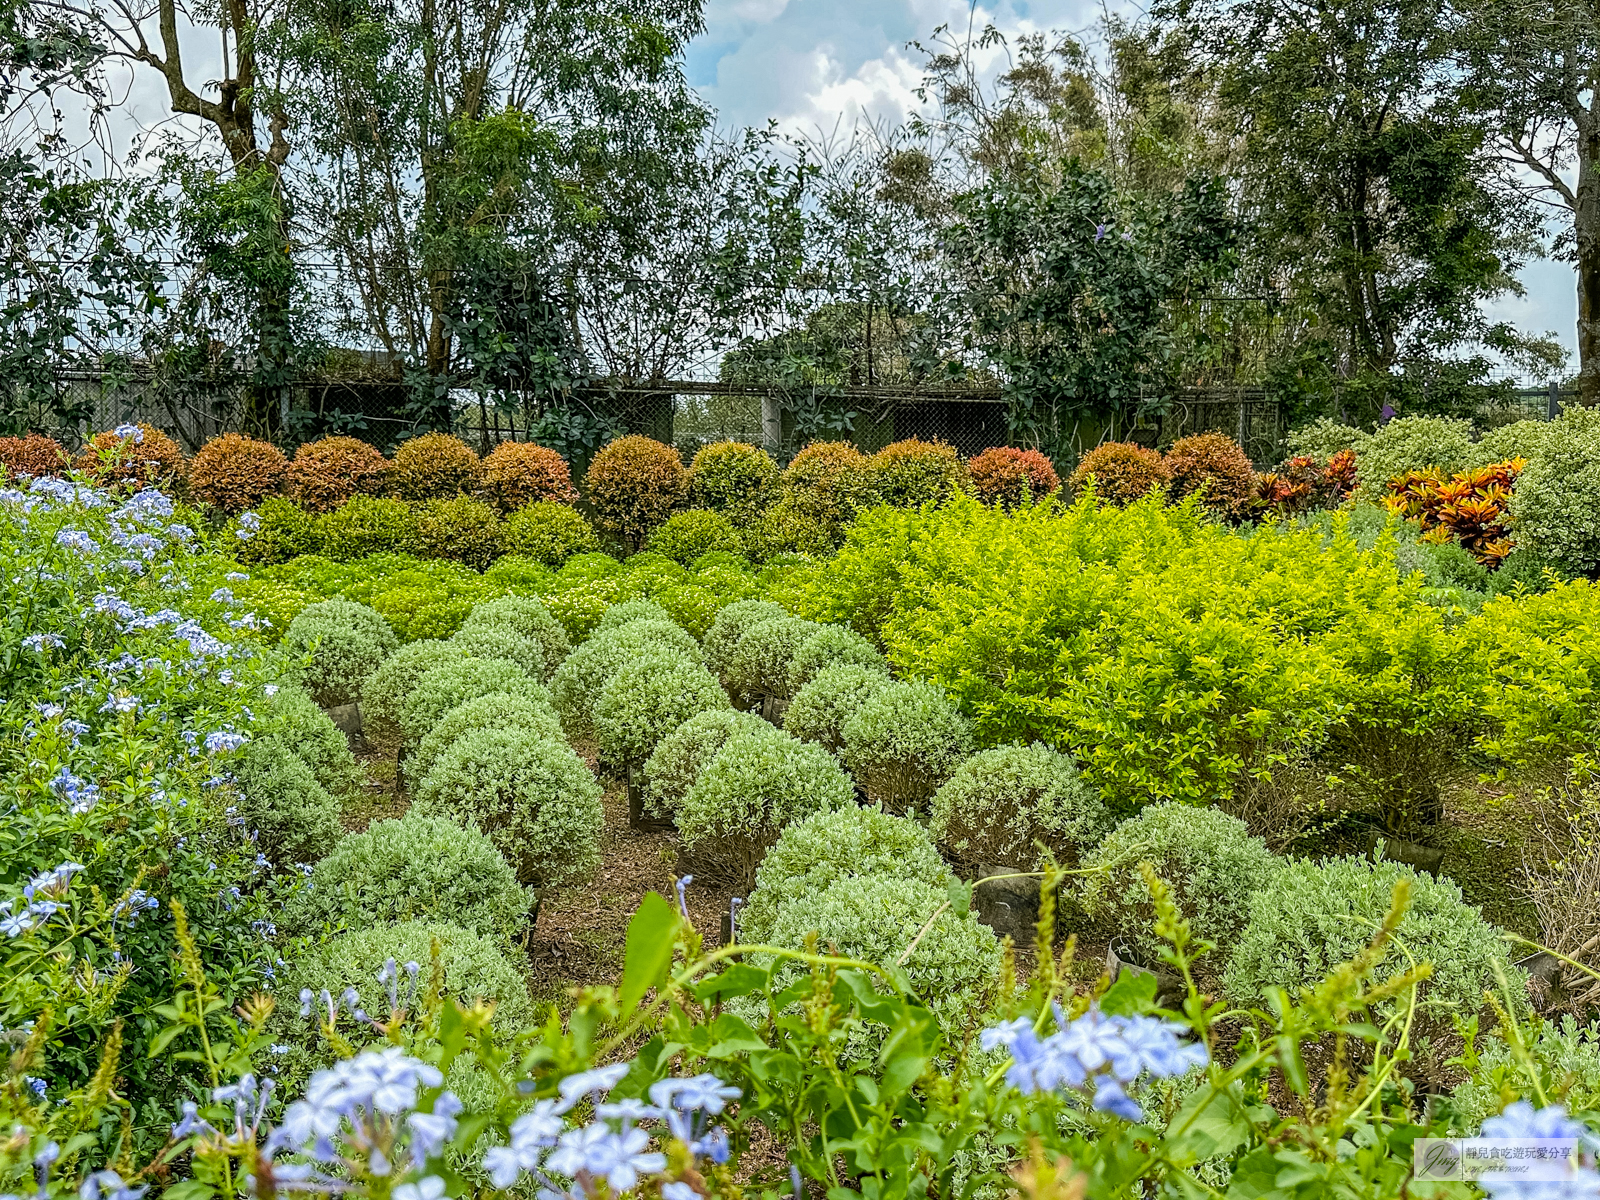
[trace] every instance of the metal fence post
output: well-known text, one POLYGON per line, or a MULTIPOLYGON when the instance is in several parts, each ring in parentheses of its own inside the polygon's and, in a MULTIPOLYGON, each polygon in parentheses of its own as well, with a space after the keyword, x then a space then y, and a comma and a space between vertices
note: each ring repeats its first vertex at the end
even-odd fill
POLYGON ((1547 419, 1553 421, 1561 415, 1560 392, 1559 382, 1551 381, 1548 386, 1547 419))

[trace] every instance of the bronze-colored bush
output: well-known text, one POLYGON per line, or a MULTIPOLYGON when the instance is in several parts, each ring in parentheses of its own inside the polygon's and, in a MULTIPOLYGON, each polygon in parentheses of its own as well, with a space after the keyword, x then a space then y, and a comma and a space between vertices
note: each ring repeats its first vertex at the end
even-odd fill
POLYGON ((1174 443, 1164 460, 1172 478, 1171 491, 1174 499, 1181 499, 1198 492, 1207 506, 1228 517, 1240 517, 1249 510, 1257 489, 1257 477, 1251 461, 1236 441, 1223 434, 1214 432, 1187 436, 1174 443))
POLYGON ((1025 494, 1036 500, 1053 493, 1061 483, 1051 461, 1038 450, 1009 447, 993 447, 972 458, 968 464, 968 475, 973 493, 984 503, 1011 509, 1022 503, 1025 494))
POLYGON ((375 448, 353 437, 331 436, 301 445, 288 468, 289 492, 307 512, 320 513, 332 511, 357 494, 380 495, 385 489, 389 467, 388 460, 375 448))
POLYGON ((401 499, 416 501, 447 498, 461 494, 469 494, 474 490, 481 464, 477 454, 463 441, 446 433, 429 433, 408 440, 400 445, 394 454, 390 478, 392 492, 401 499))
POLYGON ((687 492, 687 474, 677 449, 646 437, 632 434, 613 441, 596 453, 585 475, 585 489, 595 512, 596 523, 602 531, 621 538, 636 550, 650 533, 665 521, 687 492))
POLYGON ((236 433, 227 433, 208 441, 195 456, 190 471, 190 489, 195 498, 229 515, 236 515, 258 505, 264 497, 281 492, 289 463, 277 446, 236 433))
POLYGON ((570 504, 577 500, 578 494, 572 484, 568 464, 555 450, 530 442, 501 442, 482 462, 478 479, 477 494, 479 498, 493 504, 503 513, 512 513, 532 503, 548 501, 570 504))
POLYGON ((914 437, 888 445, 871 457, 870 466, 873 491, 877 500, 898 507, 919 507, 924 504, 941 502, 962 486, 966 478, 966 466, 956 450, 943 441, 926 442, 914 437))
POLYGON ((872 473, 869 459, 848 442, 813 442, 799 452, 784 471, 781 482, 783 496, 793 510, 825 524, 836 525, 849 521, 857 509, 872 503, 872 473))
POLYGON ((0 464, 8 476, 26 475, 35 478, 60 474, 71 464, 63 445, 51 438, 36 434, 30 434, 24 437, 0 437, 0 464))
POLYGON ((154 427, 141 423, 96 435, 81 451, 75 464, 77 468, 104 485, 136 491, 149 485, 169 492, 184 479, 187 470, 183 452, 175 441, 154 427), (137 434, 126 433, 130 429, 137 430, 137 434))
POLYGON ((1154 488, 1165 491, 1171 484, 1171 472, 1158 452, 1133 443, 1109 442, 1096 447, 1083 456, 1068 482, 1075 493, 1086 488, 1090 476, 1094 476, 1096 496, 1102 501, 1120 506, 1144 497, 1154 488))

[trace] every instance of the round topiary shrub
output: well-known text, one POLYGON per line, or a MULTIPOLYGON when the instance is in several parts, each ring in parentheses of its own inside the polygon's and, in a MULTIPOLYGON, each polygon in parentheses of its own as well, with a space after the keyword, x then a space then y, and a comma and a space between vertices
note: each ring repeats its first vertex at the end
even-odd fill
POLYGON ((767 942, 779 908, 789 902, 817 896, 842 879, 897 878, 913 880, 943 891, 952 876, 925 830, 914 820, 887 815, 877 808, 850 806, 814 814, 786 827, 757 870, 755 887, 739 914, 739 941, 767 942))
POLYGON ((843 538, 844 522, 827 522, 805 511, 791 498, 785 498, 770 508, 742 532, 744 552, 755 562, 764 563, 786 556, 798 555, 813 558, 825 558, 834 553, 843 538))
POLYGON ((1154 934, 1155 911, 1138 864, 1148 861, 1172 890, 1174 899, 1191 923, 1195 935, 1221 946, 1231 944, 1244 927, 1251 897, 1267 885, 1283 863, 1259 839, 1250 836, 1244 823, 1216 809, 1195 807, 1178 803, 1163 803, 1147 807, 1109 833, 1083 861, 1084 867, 1102 869, 1104 873, 1087 875, 1081 896, 1087 913, 1116 929, 1153 964, 1166 944, 1154 934))
POLYGON ((1352 451, 1359 456, 1372 436, 1359 429, 1338 423, 1327 417, 1321 417, 1310 424, 1290 432, 1285 440, 1290 456, 1307 456, 1320 466, 1342 451, 1352 451))
POLYGON ((283 563, 300 556, 317 553, 320 549, 314 517, 286 497, 269 496, 258 506, 256 514, 258 525, 244 537, 239 537, 239 523, 234 522, 234 535, 230 538, 232 554, 238 562, 247 565, 266 565, 283 563))
POLYGON ((783 618, 792 615, 780 605, 767 601, 750 599, 733 602, 721 609, 703 639, 702 646, 706 667, 725 681, 731 659, 745 633, 753 626, 764 621, 783 618))
POLYGON ((0 437, 0 464, 8 477, 24 476, 36 478, 58 475, 66 471, 72 462, 64 447, 54 439, 37 434, 29 434, 24 437, 0 437))
POLYGON ((357 495, 337 509, 316 518, 314 530, 320 553, 335 561, 348 562, 382 553, 390 553, 404 549, 409 545, 412 517, 410 508, 400 500, 357 495))
POLYGON ((1001 865, 1028 871, 1037 870, 1042 865, 1041 842, 1063 866, 1075 866, 1085 850, 1098 842, 1114 824, 1099 796, 1083 782, 1072 758, 1036 743, 1030 746, 1007 745, 981 751, 961 763, 934 796, 929 832, 950 858, 976 866, 1001 865))
POLYGON ((407 440, 396 449, 390 471, 390 486, 394 494, 402 500, 419 501, 448 498, 462 494, 470 494, 475 488, 480 468, 479 456, 462 440, 446 433, 434 432, 407 440))
MULTIPOLYGON (((946 1030, 956 1030, 985 1011, 986 994, 1000 973, 1001 948, 994 934, 978 922, 976 912, 958 913, 947 908, 947 892, 920 880, 890 876, 842 878, 817 894, 794 898, 779 907, 768 936, 770 944, 796 950, 803 949, 808 935, 815 932, 820 945, 839 955, 893 967, 920 934, 904 966, 912 988, 946 1030)), ((774 968, 773 991, 799 981, 810 968, 789 960, 774 968)), ((848 1048, 846 1056, 867 1055, 875 1038, 870 1033, 848 1048)), ((752 963, 765 966, 762 956, 752 955, 752 963)))
POLYGON ((606 608, 595 628, 596 633, 613 630, 638 620, 672 621, 671 615, 662 605, 651 599, 638 598, 613 604, 606 608))
POLYGON ((1164 461, 1171 475, 1171 496, 1180 500, 1198 492, 1206 507, 1228 518, 1236 519, 1246 515, 1256 495, 1257 477, 1252 463, 1241 447, 1231 438, 1219 433, 1202 433, 1178 439, 1166 454, 1164 461))
POLYGON ((150 425, 138 423, 98 434, 81 449, 74 466, 103 486, 134 492, 150 486, 169 492, 186 477, 186 464, 182 450, 170 437, 150 425))
POLYGON ((704 710, 691 717, 660 739, 642 769, 647 806, 658 815, 671 815, 699 777, 700 773, 733 734, 738 731, 762 733, 772 728, 758 716, 726 708, 704 710))
POLYGON ((293 1030, 288 1036, 301 1045, 315 1044, 319 1021, 326 1021, 326 1012, 319 1017, 315 1001, 310 1017, 299 1018, 298 995, 307 987, 316 995, 325 989, 336 998, 347 988, 354 988, 365 1011, 380 1020, 388 1019, 389 997, 376 976, 390 958, 401 968, 397 997, 403 1005, 413 989, 405 964, 419 964, 415 996, 411 1008, 415 1011, 430 984, 437 944, 438 964, 443 973, 441 993, 469 1006, 481 1000, 494 1004, 493 1027, 507 1035, 527 1027, 535 1017, 527 992, 525 959, 495 939, 452 924, 418 920, 353 930, 297 956, 279 986, 278 1027, 293 1030))
POLYGON ((414 807, 421 815, 442 816, 477 828, 487 835, 512 866, 520 883, 545 888, 584 877, 599 861, 599 836, 603 823, 600 787, 587 767, 567 745, 553 739, 531 739, 518 729, 481 729, 459 737, 442 752, 418 785, 414 807))
POLYGON ((674 514, 650 534, 645 543, 647 549, 659 552, 681 564, 687 565, 708 552, 721 551, 737 553, 743 549, 743 539, 728 517, 718 512, 702 509, 693 509, 674 514))
POLYGON ((799 645, 789 659, 787 695, 792 697, 823 669, 839 666, 858 666, 881 674, 887 678, 890 674, 889 664, 870 641, 850 628, 841 625, 825 624, 799 645))
POLYGON ((1061 484, 1058 475, 1049 459, 1036 449, 1020 449, 1012 447, 993 447, 971 459, 967 467, 971 490, 984 504, 1013 510, 1028 500, 1037 501, 1055 492, 1061 484))
POLYGON ((823 628, 819 623, 802 618, 785 616, 749 625, 729 657, 722 677, 731 693, 752 700, 765 696, 787 699, 791 695, 790 666, 798 649, 823 628))
POLYGON ((1432 975, 1419 986, 1419 1002, 1424 1015, 1447 1023, 1453 1014, 1465 1019, 1483 1009, 1485 989, 1497 991, 1496 964, 1515 981, 1500 934, 1463 897, 1454 883, 1417 875, 1403 865, 1360 858, 1336 858, 1323 863, 1296 861, 1282 866, 1248 900, 1248 921, 1233 946, 1223 983, 1227 994, 1242 1004, 1262 1003, 1266 987, 1281 986, 1292 995, 1321 981, 1333 968, 1354 958, 1369 942, 1389 909, 1395 884, 1404 879, 1411 885, 1411 903, 1377 969, 1379 980, 1407 971, 1412 963, 1432 963, 1432 975))
POLYGON ((1093 478, 1095 496, 1101 502, 1121 506, 1146 497, 1153 489, 1164 495, 1171 483, 1170 470, 1158 452, 1133 443, 1109 442, 1095 447, 1084 455, 1069 479, 1069 485, 1074 493, 1082 493, 1093 478))
POLYGON ((1472 457, 1462 470, 1469 470, 1511 461, 1519 458, 1530 459, 1555 436, 1558 441, 1563 425, 1558 421, 1524 420, 1501 426, 1487 432, 1475 443, 1472 457))
POLYGON ((287 474, 288 461, 275 445, 234 433, 227 433, 208 441, 196 454, 190 466, 189 477, 190 491, 198 500, 228 515, 235 515, 257 506, 265 497, 282 491, 287 474))
POLYGON ((315 936, 323 930, 365 929, 448 913, 455 925, 508 943, 526 926, 531 900, 500 853, 484 834, 444 819, 408 812, 402 819, 377 821, 364 832, 347 836, 316 865, 306 886, 295 893, 285 925, 301 934, 315 936))
POLYGON ((559 568, 573 556, 598 551, 600 547, 599 538, 581 514, 568 505, 551 501, 533 503, 518 510, 505 520, 502 530, 502 544, 507 553, 525 556, 552 568, 559 568))
POLYGON ((1434 470, 1446 476, 1462 470, 1474 456, 1473 426, 1470 420, 1435 417, 1403 417, 1392 420, 1357 449, 1357 487, 1362 496, 1375 500, 1384 496, 1389 481, 1413 471, 1434 470))
POLYGON ((415 511, 409 546, 422 557, 457 561, 479 572, 487 567, 501 551, 500 521, 495 509, 488 504, 467 496, 432 500, 420 505, 415 511))
POLYGON ((631 659, 647 650, 666 649, 684 660, 699 661, 699 649, 687 633, 672 622, 656 620, 635 620, 617 628, 598 633, 575 649, 552 677, 550 687, 552 702, 569 736, 588 737, 594 734, 593 715, 594 706, 606 682, 631 659))
POLYGON ((451 644, 457 646, 464 655, 482 659, 497 658, 512 662, 531 679, 540 680, 547 678, 543 648, 540 643, 508 627, 493 627, 479 625, 469 628, 465 626, 448 639, 451 644))
POLYGON ((515 730, 530 739, 563 739, 561 723, 547 700, 509 692, 493 692, 466 701, 447 712, 437 720, 405 762, 406 776, 412 784, 419 782, 446 749, 462 736, 484 728, 515 730))
POLYGON ((703 638, 713 623, 717 613, 724 604, 722 596, 710 587, 691 584, 666 588, 657 594, 657 601, 673 621, 683 627, 692 637, 703 638))
POLYGON ((230 766, 237 797, 237 814, 255 837, 257 847, 276 867, 314 863, 333 848, 344 833, 339 817, 339 804, 317 781, 309 766, 276 737, 254 738, 239 750, 230 766))
POLYGON ((964 485, 966 477, 965 464, 954 448, 943 442, 924 442, 915 437, 887 445, 870 459, 871 486, 878 501, 898 507, 920 507, 925 504, 942 502, 964 485))
POLYGON ((403 746, 412 750, 446 713, 469 700, 496 692, 525 696, 536 701, 547 700, 548 694, 543 686, 530 677, 512 661, 502 658, 462 658, 460 648, 452 646, 456 656, 452 661, 435 666, 421 674, 399 706, 398 720, 403 746))
POLYGON ((1574 408, 1550 424, 1551 435, 1536 450, 1515 482, 1509 507, 1513 531, 1518 547, 1574 576, 1600 576, 1600 413, 1574 408))
POLYGON ((848 442, 814 442, 804 447, 791 461, 780 480, 781 496, 793 512, 829 527, 840 527, 854 517, 857 509, 873 504, 873 472, 869 460, 848 442))
POLYGON ((533 596, 509 596, 476 604, 463 623, 462 630, 505 628, 539 642, 542 648, 547 677, 553 674, 571 651, 571 645, 566 632, 542 601, 533 596))
POLYGON ((596 523, 601 529, 637 549, 654 529, 664 523, 687 491, 687 473, 676 449, 646 437, 632 434, 609 443, 596 454, 585 475, 585 490, 595 512, 596 523))
POLYGON ((696 508, 709 509, 725 514, 736 526, 749 525, 769 506, 776 492, 779 476, 777 464, 763 448, 733 441, 720 441, 703 446, 694 456, 689 471, 689 500, 696 508))
POLYGON ((716 679, 699 663, 667 649, 644 650, 623 664, 607 679, 592 707, 592 722, 596 746, 609 761, 619 764, 641 764, 652 754, 661 740, 693 716, 706 711, 732 708, 716 679))
POLYGON ((319 784, 341 805, 355 799, 366 785, 366 777, 351 751, 348 738, 304 690, 293 686, 280 686, 264 705, 256 706, 257 736, 275 739, 283 748, 306 764, 319 784))
POLYGON ((572 483, 568 463, 555 451, 533 442, 502 442, 482 461, 477 484, 479 498, 496 506, 500 512, 509 514, 535 503, 550 502, 571 506, 579 497, 572 483))
POLYGON ((747 890, 764 853, 788 823, 819 811, 854 803, 854 788, 833 757, 814 744, 801 742, 777 730, 746 727, 734 730, 683 795, 674 812, 681 845, 696 874, 712 879, 729 880, 747 890))
POLYGON ((331 707, 359 702, 363 684, 398 647, 400 642, 385 619, 369 606, 344 600, 327 600, 306 607, 289 625, 279 645, 294 659, 310 656, 300 675, 304 687, 319 705, 331 707))
POLYGON ((871 667, 843 665, 823 667, 795 693, 783 717, 784 729, 794 736, 818 744, 835 756, 842 756, 844 749, 844 726, 874 697, 892 682, 887 673, 871 667))
POLYGON ((842 727, 844 761, 870 798, 882 802, 890 812, 902 813, 915 808, 925 812, 934 794, 972 749, 971 726, 936 685, 894 681, 879 688, 842 727))
POLYGON ((401 707, 423 674, 438 666, 460 661, 460 650, 441 640, 426 639, 403 645, 385 660, 366 682, 363 689, 363 733, 367 740, 382 748, 397 749, 403 741, 400 724, 401 707))
POLYGON ((356 495, 380 495, 386 488, 390 462, 376 448, 353 437, 331 436, 300 445, 288 467, 288 492, 306 510, 313 513, 331 512, 356 495))

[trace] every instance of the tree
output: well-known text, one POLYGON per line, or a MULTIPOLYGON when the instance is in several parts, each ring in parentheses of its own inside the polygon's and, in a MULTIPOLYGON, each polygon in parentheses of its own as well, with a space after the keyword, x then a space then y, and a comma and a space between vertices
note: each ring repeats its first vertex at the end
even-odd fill
POLYGON ((1600 406, 1600 4, 1593 0, 1563 0, 1553 3, 1524 0, 1452 0, 1456 54, 1465 71, 1464 102, 1488 117, 1502 156, 1530 181, 1525 190, 1564 215, 1568 225, 1557 240, 1557 253, 1576 264, 1578 304, 1577 333, 1580 397, 1585 406, 1600 406))
POLYGON ((1178 0, 1167 12, 1187 21, 1203 54, 1199 67, 1216 78, 1224 115, 1240 138, 1237 185, 1248 237, 1247 269, 1282 297, 1306 324, 1302 342, 1344 386, 1346 406, 1371 415, 1384 403, 1436 408, 1468 404, 1491 366, 1486 350, 1544 361, 1552 348, 1485 319, 1483 301, 1520 290, 1512 272, 1539 244, 1527 208, 1507 193, 1485 130, 1454 102, 1449 32, 1442 0, 1178 0))

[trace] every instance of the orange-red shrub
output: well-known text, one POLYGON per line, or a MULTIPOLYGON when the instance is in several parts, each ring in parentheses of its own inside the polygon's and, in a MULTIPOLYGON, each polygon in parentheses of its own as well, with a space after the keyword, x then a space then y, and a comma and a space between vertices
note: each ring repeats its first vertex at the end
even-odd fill
POLYGON ((1286 460, 1277 471, 1261 474, 1257 480, 1255 508, 1281 516, 1295 515, 1317 506, 1336 507, 1349 497, 1355 485, 1355 456, 1353 451, 1345 450, 1337 453, 1326 464, 1320 465, 1313 456, 1301 455, 1286 460))
POLYGON ((687 472, 677 449, 641 435, 629 435, 609 443, 595 455, 585 475, 585 490, 594 508, 597 526, 637 548, 651 531, 664 522, 687 492, 687 472))
POLYGON ((478 455, 463 441, 446 433, 429 433, 407 440, 398 447, 393 458, 390 478, 392 492, 401 499, 417 501, 451 497, 474 490, 480 466, 478 455))
POLYGON ((914 437, 890 444, 872 456, 870 462, 871 484, 878 500, 897 507, 918 507, 926 503, 942 501, 961 486, 966 476, 965 464, 954 448, 941 441, 927 442, 914 437))
POLYGON ((1084 455, 1069 480, 1069 485, 1074 492, 1082 492, 1090 477, 1094 478, 1096 497, 1102 501, 1120 506, 1144 497, 1154 488, 1163 492, 1171 485, 1171 472, 1159 453, 1133 443, 1111 442, 1099 445, 1084 455))
POLYGON ((577 500, 578 494, 572 484, 568 465, 557 451, 529 442, 502 442, 483 460, 478 479, 478 497, 496 505, 502 513, 510 513, 535 502, 552 501, 570 504, 577 500))
POLYGON ((24 437, 0 437, 0 465, 8 475, 27 475, 35 478, 57 474, 69 467, 70 459, 62 445, 51 438, 36 434, 30 434, 24 437))
POLYGON ((135 426, 140 436, 121 436, 115 431, 106 431, 95 436, 81 451, 75 465, 80 470, 107 486, 138 490, 149 485, 168 491, 184 478, 186 465, 183 454, 176 442, 154 427, 140 423, 135 426))
POLYGON ((1059 478, 1050 460, 1038 450, 1009 447, 993 447, 969 460, 968 474, 974 494, 986 504, 1012 508, 1021 504, 1025 494, 1037 500, 1055 491, 1059 486, 1059 478))
POLYGON ((311 513, 331 512, 356 494, 379 495, 384 491, 389 465, 387 459, 374 447, 353 437, 329 436, 300 446, 288 468, 288 491, 303 508, 311 513))
POLYGON ((229 515, 236 515, 259 504, 266 496, 276 494, 282 489, 288 468, 287 458, 273 444, 235 433, 227 433, 208 441, 195 456, 190 471, 190 491, 195 498, 229 515))
POLYGON ((1256 473, 1247 455, 1234 439, 1219 433, 1203 433, 1182 438, 1175 442, 1164 459, 1172 478, 1171 492, 1176 500, 1198 493, 1208 507, 1231 517, 1243 516, 1252 505, 1257 489, 1256 473))
POLYGON ((1420 522, 1424 539, 1439 542, 1455 540, 1486 565, 1496 567, 1512 550, 1505 512, 1516 480, 1526 462, 1519 458, 1455 474, 1448 481, 1435 472, 1415 471, 1390 481, 1384 503, 1389 510, 1420 522))

